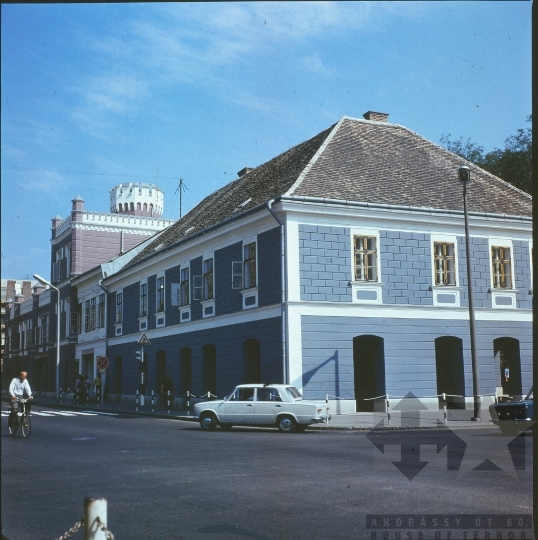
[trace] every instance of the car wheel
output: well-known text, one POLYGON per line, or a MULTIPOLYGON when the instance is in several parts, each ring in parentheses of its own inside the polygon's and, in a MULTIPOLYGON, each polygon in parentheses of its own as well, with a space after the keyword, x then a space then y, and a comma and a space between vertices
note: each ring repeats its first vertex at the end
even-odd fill
POLYGON ((216 419, 214 415, 213 414, 208 412, 204 412, 200 417, 200 420, 199 420, 201 428, 205 430, 215 430, 217 425, 216 419))
POLYGON ((284 415, 279 418, 277 422, 278 429, 282 432, 288 433, 292 433, 296 431, 297 427, 297 423, 293 417, 288 415, 284 415))
POLYGON ((221 429, 227 431, 228 431, 232 429, 232 424, 220 424, 221 429))

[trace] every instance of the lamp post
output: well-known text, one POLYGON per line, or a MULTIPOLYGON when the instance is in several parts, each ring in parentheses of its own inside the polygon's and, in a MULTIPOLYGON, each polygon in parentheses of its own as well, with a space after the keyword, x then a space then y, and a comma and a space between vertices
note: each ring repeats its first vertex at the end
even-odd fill
POLYGON ((57 291, 57 309, 56 318, 57 322, 56 339, 56 394, 58 401, 60 398, 59 390, 60 388, 59 381, 60 351, 60 292, 58 288, 54 286, 48 281, 36 274, 32 275, 36 280, 49 287, 57 291))
POLYGON ((460 166, 458 173, 458 177, 463 187, 464 220, 465 226, 466 257, 468 290, 468 300, 471 350, 472 371, 473 379, 474 415, 472 421, 480 421, 481 417, 481 403, 479 374, 478 359, 476 347, 476 333, 475 322, 474 301, 472 287, 472 269, 469 230, 467 203, 467 186, 470 181, 470 169, 466 166, 460 166))

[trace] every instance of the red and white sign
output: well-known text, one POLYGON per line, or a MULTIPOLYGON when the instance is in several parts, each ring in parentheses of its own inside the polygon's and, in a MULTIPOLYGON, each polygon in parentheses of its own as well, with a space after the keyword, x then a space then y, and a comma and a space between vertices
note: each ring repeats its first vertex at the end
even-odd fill
POLYGON ((101 371, 102 370, 106 370, 109 366, 109 361, 107 357, 103 356, 99 356, 96 361, 97 368, 101 371))

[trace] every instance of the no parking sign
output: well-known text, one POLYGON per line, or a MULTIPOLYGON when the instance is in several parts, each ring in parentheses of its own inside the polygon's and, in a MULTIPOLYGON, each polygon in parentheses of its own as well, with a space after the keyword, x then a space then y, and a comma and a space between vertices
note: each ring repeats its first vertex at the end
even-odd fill
POLYGON ((97 368, 98 368, 100 372, 105 372, 109 365, 109 361, 107 357, 103 356, 99 356, 96 361, 97 368))

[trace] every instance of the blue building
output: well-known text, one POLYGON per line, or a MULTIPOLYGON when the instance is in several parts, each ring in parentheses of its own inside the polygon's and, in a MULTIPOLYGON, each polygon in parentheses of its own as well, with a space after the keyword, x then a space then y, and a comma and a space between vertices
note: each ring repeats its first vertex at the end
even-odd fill
POLYGON ((107 293, 107 385, 110 398, 132 399, 137 389, 158 391, 165 372, 172 376, 175 395, 224 395, 241 382, 286 382, 296 385, 306 397, 338 399, 338 411, 372 410, 379 395, 403 396, 411 391, 435 409, 439 393, 451 394, 450 406, 472 409, 473 400, 462 188, 458 180, 458 167, 466 164, 471 170, 468 198, 479 368, 483 408, 498 395, 522 396, 530 387, 532 376, 532 199, 529 195, 402 126, 388 123, 386 114, 368 112, 362 120, 345 117, 325 131, 257 167, 240 170, 238 178, 206 198, 179 221, 162 231, 123 267, 102 279, 107 293), (144 347, 144 362, 137 360, 138 340, 144 332, 152 344, 144 347))

